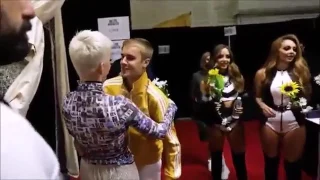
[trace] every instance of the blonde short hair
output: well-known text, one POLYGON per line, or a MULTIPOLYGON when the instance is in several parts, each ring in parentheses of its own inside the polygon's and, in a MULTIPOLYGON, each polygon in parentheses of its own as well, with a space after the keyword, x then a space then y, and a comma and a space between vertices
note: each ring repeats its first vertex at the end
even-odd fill
POLYGON ((133 38, 131 39, 125 40, 123 44, 123 48, 124 47, 131 44, 136 44, 140 46, 141 52, 142 57, 146 59, 147 58, 151 59, 153 54, 154 49, 153 48, 151 44, 148 40, 141 38, 133 38))
POLYGON ((69 45, 69 52, 70 58, 75 69, 79 76, 84 75, 96 69, 101 62, 109 61, 111 56, 111 51, 113 43, 110 39, 98 31, 85 30, 77 33, 72 39, 69 45))

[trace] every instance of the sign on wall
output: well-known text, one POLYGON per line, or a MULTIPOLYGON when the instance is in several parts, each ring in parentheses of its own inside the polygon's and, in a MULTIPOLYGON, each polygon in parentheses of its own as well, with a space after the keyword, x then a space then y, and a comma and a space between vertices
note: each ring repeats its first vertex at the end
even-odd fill
POLYGON ((237 26, 232 26, 228 27, 224 27, 224 35, 227 36, 232 36, 237 34, 236 27, 237 26))
POLYGON ((158 48, 158 54, 169 54, 170 52, 170 45, 159 45, 158 48))
POLYGON ((112 48, 111 57, 111 63, 113 63, 115 61, 120 59, 121 57, 121 51, 124 40, 114 40, 113 43, 114 43, 112 48))
POLYGON ((113 41, 113 45, 111 55, 111 63, 121 58, 121 51, 124 40, 129 39, 130 39, 130 25, 129 18, 128 16, 125 16, 121 17, 116 17, 98 18, 98 30, 113 41))
POLYGON ((114 17, 102 18, 98 18, 98 30, 102 33, 108 37, 112 40, 116 40, 129 39, 130 37, 130 28, 129 17, 127 16, 123 16, 125 17, 114 17))
POLYGON ((228 45, 231 49, 231 36, 233 36, 237 34, 236 27, 237 26, 231 26, 229 27, 224 27, 224 35, 228 37, 228 45))

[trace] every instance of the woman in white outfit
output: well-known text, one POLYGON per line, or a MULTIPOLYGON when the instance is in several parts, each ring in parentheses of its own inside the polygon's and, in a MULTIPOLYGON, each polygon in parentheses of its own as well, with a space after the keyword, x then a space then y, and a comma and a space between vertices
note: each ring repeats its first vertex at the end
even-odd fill
POLYGON ((284 154, 286 175, 288 180, 297 180, 301 179, 301 169, 299 161, 303 151, 305 140, 304 116, 301 112, 301 108, 297 106, 288 106, 291 99, 281 93, 280 88, 284 83, 295 82, 301 86, 299 97, 305 97, 307 100, 311 93, 310 74, 308 66, 305 60, 303 59, 301 50, 298 39, 295 35, 289 34, 277 38, 272 44, 268 59, 262 68, 257 71, 255 79, 256 97, 256 101, 263 113, 264 117, 262 118, 261 137, 262 146, 265 157, 265 180, 274 180, 278 179, 278 168, 280 147, 282 147, 284 154))

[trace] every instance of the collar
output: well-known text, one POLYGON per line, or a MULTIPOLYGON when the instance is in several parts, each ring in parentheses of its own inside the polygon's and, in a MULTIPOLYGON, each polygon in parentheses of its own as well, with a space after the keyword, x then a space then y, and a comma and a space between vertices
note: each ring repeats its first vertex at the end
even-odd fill
MULTIPOLYGON (((146 91, 149 81, 148 77, 146 72, 144 72, 137 81, 134 82, 132 88, 131 93, 135 93, 133 94, 144 92, 146 91)), ((125 83, 123 83, 123 86, 126 90, 127 88, 125 87, 125 83)))
POLYGON ((2 98, 0 98, 0 102, 1 102, 9 107, 10 107, 9 103, 2 98))
POLYGON ((25 60, 29 62, 32 61, 32 60, 34 57, 36 53, 36 50, 34 45, 29 43, 30 47, 31 45, 30 50, 28 54, 25 58, 25 60))
POLYGON ((39 35, 36 33, 40 33, 37 31, 41 25, 41 29, 42 28, 42 24, 39 18, 35 17, 32 19, 31 20, 32 28, 31 30, 27 32, 28 40, 29 45, 31 46, 28 54, 25 59, 30 62, 33 58, 35 55, 37 50, 36 48, 36 44, 41 42, 37 42, 39 41, 39 35))
POLYGON ((96 81, 88 81, 82 82, 78 81, 78 85, 77 90, 82 91, 90 91, 94 90, 99 91, 103 91, 103 86, 102 82, 96 81))

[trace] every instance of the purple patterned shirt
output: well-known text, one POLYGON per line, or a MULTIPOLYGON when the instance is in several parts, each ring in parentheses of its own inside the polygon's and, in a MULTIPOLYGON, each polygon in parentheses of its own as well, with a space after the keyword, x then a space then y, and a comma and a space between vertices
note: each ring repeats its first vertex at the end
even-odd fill
POLYGON ((128 148, 128 144, 126 140, 126 133, 129 126, 135 127, 138 130, 143 133, 156 138, 164 138, 171 123, 177 109, 176 105, 172 101, 170 104, 165 115, 163 122, 157 123, 148 117, 135 106, 133 102, 123 96, 112 96, 104 93, 102 87, 102 83, 98 82, 86 82, 84 83, 79 83, 77 90, 72 92, 68 93, 63 103, 63 113, 67 128, 69 132, 81 146, 83 146, 85 152, 84 159, 92 164, 109 165, 111 164, 116 165, 132 164, 134 161, 133 156, 128 148))

